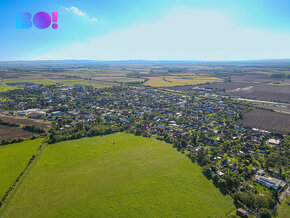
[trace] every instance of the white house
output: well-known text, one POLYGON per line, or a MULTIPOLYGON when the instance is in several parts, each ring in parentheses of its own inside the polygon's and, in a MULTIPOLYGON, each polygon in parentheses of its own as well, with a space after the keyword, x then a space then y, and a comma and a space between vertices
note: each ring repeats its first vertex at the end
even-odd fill
POLYGON ((256 175, 263 176, 265 173, 266 172, 262 169, 259 169, 256 174, 256 175))
POLYGON ((27 115, 27 111, 17 111, 17 115, 20 116, 26 116, 27 115))
POLYGON ((268 144, 275 145, 279 145, 280 144, 280 140, 273 139, 269 139, 268 142, 268 144))

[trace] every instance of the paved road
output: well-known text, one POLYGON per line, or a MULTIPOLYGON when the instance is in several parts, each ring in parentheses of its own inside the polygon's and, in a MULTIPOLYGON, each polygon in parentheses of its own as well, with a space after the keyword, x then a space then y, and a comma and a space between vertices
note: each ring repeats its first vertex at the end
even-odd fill
MULTIPOLYGON (((275 205, 274 209, 278 207, 278 205, 282 203, 283 200, 286 195, 290 195, 290 185, 282 194, 277 202, 276 207, 275 205)), ((272 212, 273 212, 273 209, 269 210, 272 212)))
POLYGON ((281 204, 283 200, 286 195, 290 195, 290 185, 282 194, 279 199, 279 201, 281 204))

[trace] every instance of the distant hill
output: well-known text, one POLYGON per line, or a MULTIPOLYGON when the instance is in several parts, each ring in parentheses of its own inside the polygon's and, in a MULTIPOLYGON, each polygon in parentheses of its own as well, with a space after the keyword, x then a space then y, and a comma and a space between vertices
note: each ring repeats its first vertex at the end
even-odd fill
POLYGON ((265 60, 254 60, 232 61, 213 61, 191 60, 121 60, 115 61, 93 60, 45 60, 23 61, 0 61, 0 66, 7 66, 16 65, 14 66, 25 65, 35 66, 42 65, 71 65, 88 64, 105 63, 128 64, 165 64, 163 63, 170 64, 188 64, 211 65, 218 65, 231 64, 235 64, 258 65, 276 65, 285 64, 290 65, 290 59, 267 59, 265 60))

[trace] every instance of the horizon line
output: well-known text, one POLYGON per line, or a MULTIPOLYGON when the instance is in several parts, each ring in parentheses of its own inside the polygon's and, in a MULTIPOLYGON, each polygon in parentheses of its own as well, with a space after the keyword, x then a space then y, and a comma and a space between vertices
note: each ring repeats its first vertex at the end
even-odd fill
POLYGON ((91 59, 51 59, 37 60, 39 59, 31 60, 0 60, 0 64, 2 62, 43 62, 57 61, 55 62, 62 61, 81 61, 100 62, 133 62, 131 61, 140 62, 146 62, 144 61, 151 62, 240 62, 259 61, 290 61, 290 58, 278 58, 276 59, 249 59, 229 60, 183 60, 178 60, 154 59, 125 59, 109 60, 105 60, 95 59, 97 60, 91 59))

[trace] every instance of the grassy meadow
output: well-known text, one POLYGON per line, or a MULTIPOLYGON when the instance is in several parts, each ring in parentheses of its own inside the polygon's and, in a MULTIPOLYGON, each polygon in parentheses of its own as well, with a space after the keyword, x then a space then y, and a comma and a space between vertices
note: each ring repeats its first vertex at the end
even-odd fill
POLYGON ((0 200, 4 196, 7 190, 11 187, 18 177, 23 170, 24 170, 33 154, 37 154, 37 149, 43 141, 43 139, 37 139, 33 140, 28 140, 18 143, 0 146, 0 200))
POLYGON ((178 152, 169 144, 154 139, 139 137, 124 133, 115 134, 62 142, 50 145, 46 148, 21 184, 8 204, 0 212, 0 217, 122 217, 222 217, 228 212, 234 209, 232 197, 222 195, 218 189, 203 175, 199 166, 193 163, 185 155, 178 152))
POLYGON ((290 210, 290 196, 286 197, 285 197, 281 205, 278 206, 278 213, 280 218, 289 218, 290 210))

